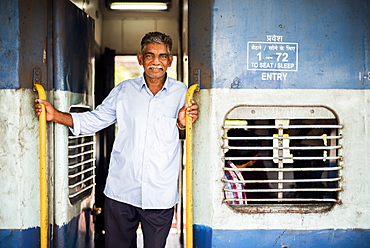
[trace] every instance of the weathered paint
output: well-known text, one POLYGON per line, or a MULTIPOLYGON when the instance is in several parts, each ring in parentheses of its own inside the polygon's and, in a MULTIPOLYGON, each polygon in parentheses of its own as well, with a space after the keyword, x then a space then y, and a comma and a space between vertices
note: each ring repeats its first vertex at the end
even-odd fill
POLYGON ((0 79, 0 89, 10 89, 25 88, 32 89, 33 85, 32 80, 32 69, 37 68, 41 70, 43 75, 44 85, 46 85, 46 57, 47 43, 45 37, 47 37, 47 8, 49 0, 2 0, 0 3, 0 20, 2 24, 0 28, 0 79))
POLYGON ((0 89, 13 89, 19 87, 18 73, 19 55, 19 38, 20 34, 19 25, 19 16, 18 1, 0 1, 0 21, 3 25, 0 25, 0 33, 1 37, 0 48, 0 63, 1 67, 0 74, 0 89))
POLYGON ((66 224, 61 226, 56 226, 54 229, 54 240, 53 240, 55 247, 59 247, 74 248, 78 247, 83 248, 90 248, 94 247, 94 237, 93 233, 94 233, 93 229, 94 227, 91 212, 91 208, 87 208, 79 214, 66 224))
POLYGON ((202 88, 294 89, 370 89, 370 80, 368 76, 370 69, 369 51, 370 47, 370 2, 366 0, 343 1, 339 0, 328 1, 314 0, 310 1, 300 0, 232 0, 228 1, 220 0, 212 0, 196 1, 189 0, 189 63, 191 72, 195 69, 202 69, 202 88), (272 53, 267 54, 268 46, 262 45, 260 58, 257 53, 248 52, 248 42, 276 44, 280 46, 282 42, 286 50, 276 50, 272 53), (285 58, 289 63, 284 63, 282 70, 272 69, 267 64, 272 61, 278 66, 285 58), (289 54, 286 48, 286 43, 297 43, 297 52, 289 54), (254 70, 250 63, 256 61, 266 64, 257 66, 262 70, 254 70), (269 35, 275 35, 283 38, 273 41, 269 40, 269 35), (293 59, 293 55, 297 53, 298 57, 293 59), (285 52, 290 57, 283 57, 285 52), (290 69, 292 63, 297 65, 290 69))
POLYGON ((68 91, 78 93, 83 93, 89 95, 93 94, 93 88, 94 76, 93 72, 94 64, 94 20, 81 10, 69 1, 57 0, 53 6, 54 16, 53 22, 54 40, 54 76, 56 81, 54 86, 56 90, 68 91))
POLYGON ((369 118, 369 97, 370 91, 346 90, 306 90, 302 91, 296 89, 286 90, 219 89, 203 90, 195 94, 195 98, 199 104, 200 110, 199 119, 194 123, 193 158, 194 175, 193 188, 193 194, 194 224, 209 227, 213 230, 301 230, 305 232, 312 230, 327 230, 336 229, 347 230, 356 229, 370 230, 368 205, 370 193, 367 189, 370 180, 367 174, 370 168, 366 155, 369 149, 369 131, 366 122, 369 118), (221 179, 223 175, 222 147, 223 123, 226 113, 237 105, 262 106, 266 105, 273 106, 324 106, 332 110, 338 117, 339 122, 344 125, 342 142, 343 146, 344 168, 342 172, 343 177, 342 186, 344 190, 340 193, 341 205, 335 205, 330 211, 322 213, 256 213, 250 214, 236 213, 232 209, 222 202, 223 198, 222 184, 221 179))
MULTIPOLYGON (((53 247, 76 248, 78 247, 83 248, 90 248, 94 247, 93 222, 90 208, 87 208, 66 224, 61 226, 56 225, 50 233, 53 233, 53 237, 49 239, 53 247)), ((0 247, 12 248, 19 247, 36 248, 40 247, 40 241, 39 237, 40 233, 40 227, 35 228, 19 229, 0 229, 0 247)))
POLYGON ((0 150, 0 180, 1 184, 0 191, 0 196, 2 205, 0 209, 0 229, 28 228, 37 226, 39 222, 39 164, 38 149, 39 145, 38 138, 38 118, 34 115, 33 102, 37 94, 31 90, 1 90, 0 99, 2 106, 0 109, 0 121, 1 137, 0 150))
POLYGON ((255 230, 224 230, 216 229, 216 230, 206 226, 195 225, 194 229, 196 234, 195 238, 194 247, 199 248, 209 248, 213 247, 226 248, 243 248, 247 247, 270 248, 274 247, 279 248, 283 247, 290 248, 298 247, 301 248, 314 248, 331 247, 346 248, 351 247, 362 248, 369 247, 370 243, 370 229, 333 229, 311 230, 255 230))
POLYGON ((229 0, 207 0, 201 1, 189 0, 189 58, 190 72, 200 69, 201 73, 201 91, 194 95, 200 108, 198 121, 194 123, 193 158, 194 175, 193 182, 193 203, 196 244, 200 247, 268 247, 275 245, 279 247, 305 247, 306 239, 313 242, 308 247, 325 247, 329 245, 342 244, 352 247, 351 243, 341 242, 343 237, 361 247, 369 245, 370 215, 368 208, 370 192, 366 190, 370 180, 367 174, 370 168, 367 157, 370 143, 369 126, 370 115, 369 100, 370 79, 368 75, 370 70, 369 50, 370 24, 370 2, 363 0, 347 1, 335 0, 331 1, 279 0, 229 0), (223 198, 222 182, 223 172, 222 128, 226 114, 233 108, 240 105, 255 106, 273 106, 277 109, 287 106, 321 106, 330 109, 337 117, 339 123, 343 125, 341 145, 342 144, 343 165, 341 186, 344 190, 338 194, 341 202, 327 211, 314 213, 300 212, 243 213, 237 212, 222 202, 223 198), (247 62, 259 62, 254 65, 247 62), (320 237, 315 241, 316 233, 320 237))
POLYGON ((8 248, 19 247, 36 248, 40 247, 39 242, 39 237, 40 229, 38 228, 29 228, 27 229, 0 229, 0 247, 8 248))
MULTIPOLYGON (((69 1, 61 0, 50 1, 46 0, 2 0, 0 4, 0 19, 2 23, 0 30, 0 101, 2 105, 0 112, 0 124, 2 139, 0 146, 0 179, 1 183, 0 194, 2 205, 0 209, 0 247, 39 247, 40 220, 39 185, 39 155, 38 120, 34 112, 34 100, 38 94, 32 90, 33 86, 32 75, 33 69, 39 69, 41 73, 41 84, 47 89, 47 98, 57 109, 68 112, 71 105, 78 104, 93 105, 94 83, 94 20, 69 1)), ((86 242, 82 247, 91 247, 93 232, 90 215, 94 199, 94 194, 72 206, 68 201, 68 127, 51 123, 47 123, 47 154, 50 231, 49 238, 62 247, 79 247, 75 244, 86 242), (84 237, 81 233, 86 233, 84 237)))
MULTIPOLYGON (((2 203, 0 210, 0 247, 33 247, 32 245, 37 244, 39 239, 39 187, 38 120, 34 113, 34 100, 38 94, 31 90, 21 89, 23 90, 1 90, 0 101, 3 106, 0 110, 0 126, 3 138, 0 147, 0 179, 1 183, 0 192, 2 203)), ((73 207, 68 201, 68 128, 58 124, 48 123, 48 137, 49 197, 50 214, 49 219, 54 222, 50 229, 61 227, 53 239, 62 245, 58 247, 77 247, 73 245, 64 246, 72 240, 78 240, 82 233, 86 232, 88 236, 92 236, 93 229, 82 224, 87 218, 89 226, 91 221, 90 211, 93 205, 94 194, 73 207), (76 219, 80 221, 80 225, 76 225, 76 219)), ((76 104, 84 101, 84 94, 73 94, 63 91, 48 93, 53 96, 55 105, 62 111, 68 111, 70 104, 76 104)))

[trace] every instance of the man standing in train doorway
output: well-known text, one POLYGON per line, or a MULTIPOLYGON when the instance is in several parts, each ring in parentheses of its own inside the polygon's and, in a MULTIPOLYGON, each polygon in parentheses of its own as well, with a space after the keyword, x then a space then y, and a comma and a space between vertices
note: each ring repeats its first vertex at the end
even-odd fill
POLYGON ((179 129, 184 129, 186 113, 191 117, 193 122, 198 118, 197 104, 194 100, 191 106, 184 105, 187 88, 183 83, 167 77, 166 69, 172 65, 172 39, 163 33, 152 32, 145 35, 141 42, 141 53, 137 54, 138 63, 145 69, 142 77, 122 82, 112 90, 106 99, 94 111, 82 113, 64 113, 57 110, 47 101, 36 99, 35 110, 38 117, 41 112, 41 104, 45 104, 47 120, 69 126, 74 135, 94 133, 116 122, 119 125, 112 151, 106 186, 104 192, 106 196, 105 207, 106 247, 125 247, 130 248, 137 247, 136 232, 140 222, 144 238, 144 247, 149 248, 164 248, 171 227, 174 211, 174 206, 178 201, 177 183, 179 170, 180 156, 179 129))

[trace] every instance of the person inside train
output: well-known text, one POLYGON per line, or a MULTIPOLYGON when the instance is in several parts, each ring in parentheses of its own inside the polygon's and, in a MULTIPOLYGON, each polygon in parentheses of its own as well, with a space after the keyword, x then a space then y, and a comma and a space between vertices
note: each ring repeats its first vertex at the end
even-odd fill
MULTIPOLYGON (((227 137, 243 137, 240 139, 229 139, 228 143, 230 147, 241 147, 245 148, 250 147, 261 147, 261 141, 254 139, 248 139, 248 137, 257 137, 254 133, 248 130, 242 129, 230 129, 227 133, 227 137)), ((231 161, 226 161, 226 167, 247 168, 265 168, 263 161, 259 160, 233 160, 231 161)), ((259 157, 259 151, 254 149, 231 149, 225 153, 225 157, 259 157)), ((242 180, 268 180, 268 177, 265 171, 244 171, 240 174, 242 175, 242 180)), ((270 189, 270 185, 266 182, 262 183, 244 183, 244 189, 270 189)), ((251 199, 252 200, 258 198, 269 198, 269 192, 247 192, 246 195, 247 199, 251 199)), ((228 174, 226 177, 230 177, 228 174)))
MULTIPOLYGON (((298 169, 305 168, 303 169, 312 168, 312 170, 300 170, 294 171, 294 178, 298 180, 295 185, 295 188, 308 190, 306 191, 299 191, 294 193, 292 197, 299 198, 304 198, 308 199, 315 198, 319 198, 319 199, 324 197, 324 192, 320 191, 315 191, 315 189, 325 188, 325 185, 321 182, 316 180, 323 179, 323 170, 315 170, 315 168, 324 167, 328 166, 328 161, 323 159, 315 159, 313 158, 318 158, 323 157, 326 150, 320 149, 315 149, 315 147, 325 147, 324 139, 310 139, 309 136, 317 137, 325 135, 329 131, 322 128, 305 128, 297 131, 296 136, 301 136, 307 138, 300 140, 293 140, 292 145, 299 147, 312 148, 310 149, 300 149, 292 151, 294 157, 296 158, 293 163, 293 167, 298 169), (312 157, 313 159, 305 159, 303 160, 297 159, 301 157, 312 157), (299 180, 313 180, 306 182, 300 182, 299 180)), ((294 124, 315 125, 323 124, 325 120, 296 120, 294 124)))
POLYGON ((55 109, 52 104, 44 100, 36 99, 35 110, 37 117, 42 111, 41 104, 45 105, 47 120, 66 125, 70 128, 74 135, 94 133, 116 122, 119 127, 113 147, 106 185, 104 192, 106 197, 104 211, 105 215, 106 247, 136 247, 136 231, 140 222, 143 233, 145 248, 157 248, 164 247, 172 224, 174 210, 174 206, 178 201, 177 183, 179 170, 180 153, 179 138, 179 129, 183 130, 186 124, 185 119, 187 114, 191 117, 193 122, 198 118, 198 105, 193 100, 191 106, 185 105, 185 99, 187 88, 185 84, 168 77, 166 71, 171 65, 173 57, 171 53, 172 45, 172 40, 168 35, 158 32, 149 32, 143 37, 141 43, 141 52, 137 54, 138 63, 143 66, 144 72, 142 77, 130 80, 124 81, 114 88, 103 102, 94 111, 82 113, 64 113, 55 109))

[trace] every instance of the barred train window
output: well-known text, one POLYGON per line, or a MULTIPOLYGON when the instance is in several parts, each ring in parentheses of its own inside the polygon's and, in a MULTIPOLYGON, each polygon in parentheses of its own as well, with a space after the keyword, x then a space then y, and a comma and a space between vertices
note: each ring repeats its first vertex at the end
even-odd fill
MULTIPOLYGON (((68 139, 68 167, 69 175, 68 173, 69 183, 69 199, 72 205, 73 204, 91 195, 92 192, 95 185, 95 154, 96 150, 95 139, 95 134, 89 135, 83 135, 75 136, 70 132, 68 139)), ((81 106, 71 108, 70 112, 83 112, 89 110, 89 107, 81 106)))
POLYGON ((317 212, 328 211, 335 204, 340 202, 342 158, 341 153, 341 126, 333 112, 323 107, 262 107, 238 106, 231 110, 226 116, 224 126, 223 144, 224 156, 224 167, 225 175, 222 179, 224 186, 224 202, 239 212, 317 212))

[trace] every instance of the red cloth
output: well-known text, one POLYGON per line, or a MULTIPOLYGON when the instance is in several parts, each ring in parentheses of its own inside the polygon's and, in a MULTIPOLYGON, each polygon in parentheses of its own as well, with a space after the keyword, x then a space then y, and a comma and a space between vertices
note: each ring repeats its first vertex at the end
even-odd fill
MULTIPOLYGON (((237 182, 240 180, 244 180, 244 179, 241 172, 239 171, 225 171, 225 178, 228 180, 232 180, 235 182, 225 182, 225 189, 234 189, 243 190, 244 188, 244 183, 237 182)), ((233 192, 225 191, 225 198, 228 199, 246 199, 246 193, 244 192, 233 192)), ((235 200, 233 201, 227 201, 228 204, 246 204, 246 201, 235 200)), ((231 161, 227 161, 226 165, 231 168, 237 168, 231 161)))

